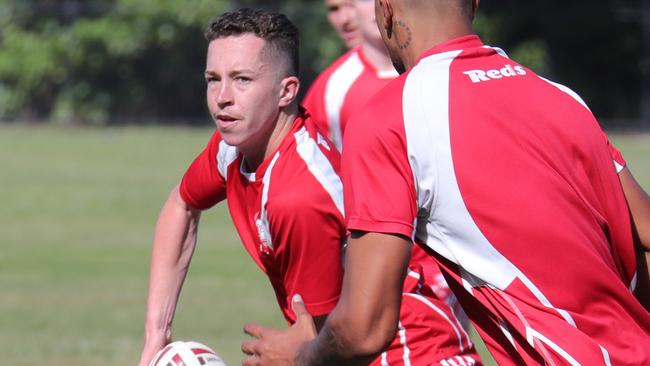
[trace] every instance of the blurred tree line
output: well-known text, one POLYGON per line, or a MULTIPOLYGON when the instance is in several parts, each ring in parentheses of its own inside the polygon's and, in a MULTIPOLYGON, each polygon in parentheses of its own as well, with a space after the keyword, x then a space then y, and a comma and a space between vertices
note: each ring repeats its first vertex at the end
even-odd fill
MULTIPOLYGON (((208 22, 223 11, 240 6, 259 6, 285 12, 301 29, 301 73, 304 89, 320 70, 344 50, 327 24, 322 0, 13 0, 0 0, 0 121, 48 121, 79 124, 144 123, 211 123, 205 110, 203 73, 206 44, 202 35, 208 22)), ((547 77, 570 87, 582 95, 596 115, 611 126, 625 125, 634 120, 638 126, 650 127, 650 106, 646 106, 650 97, 650 14, 650 0, 569 0, 533 0, 523 3, 513 0, 489 0, 481 3, 476 29, 487 43, 503 48, 511 57, 547 77)))

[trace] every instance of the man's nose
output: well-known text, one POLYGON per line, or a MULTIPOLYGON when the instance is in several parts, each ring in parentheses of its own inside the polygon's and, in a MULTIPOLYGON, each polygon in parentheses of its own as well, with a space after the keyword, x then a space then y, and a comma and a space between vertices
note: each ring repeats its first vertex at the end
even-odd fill
POLYGON ((221 107, 225 106, 230 105, 233 103, 233 99, 232 86, 227 82, 222 82, 219 89, 217 93, 216 100, 219 106, 221 107))

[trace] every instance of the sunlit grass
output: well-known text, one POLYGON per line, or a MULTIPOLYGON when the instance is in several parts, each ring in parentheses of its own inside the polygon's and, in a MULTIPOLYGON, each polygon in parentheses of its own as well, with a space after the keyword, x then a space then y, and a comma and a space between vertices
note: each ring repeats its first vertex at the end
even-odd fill
MULTIPOLYGON (((81 366, 135 365, 141 348, 150 242, 157 213, 169 190, 178 180, 189 162, 203 147, 210 134, 208 129, 161 128, 81 129, 0 125, 0 351, 4 364, 16 366, 50 365, 81 366)), ((240 341, 245 338, 241 330, 244 322, 253 321, 281 327, 284 323, 267 280, 251 261, 240 244, 224 205, 219 205, 202 217, 199 246, 179 305, 174 333, 176 338, 200 340, 214 347, 232 365, 241 364, 240 341)), ((646 188, 650 187, 650 135, 616 135, 611 138, 623 152, 633 172, 646 188)))

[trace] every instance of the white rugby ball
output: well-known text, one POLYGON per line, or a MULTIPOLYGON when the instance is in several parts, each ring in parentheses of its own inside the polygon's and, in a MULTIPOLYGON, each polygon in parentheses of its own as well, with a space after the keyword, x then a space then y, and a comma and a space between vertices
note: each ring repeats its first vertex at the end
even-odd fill
POLYGON ((148 366, 226 366, 223 360, 212 349, 201 343, 193 341, 175 341, 162 348, 154 357, 148 366))

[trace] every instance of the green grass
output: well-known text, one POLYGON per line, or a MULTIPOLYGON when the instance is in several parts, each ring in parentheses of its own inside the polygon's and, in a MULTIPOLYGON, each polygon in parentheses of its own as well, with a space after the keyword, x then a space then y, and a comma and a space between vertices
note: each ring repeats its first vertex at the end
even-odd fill
MULTIPOLYGON (((128 365, 137 363, 141 345, 151 235, 157 214, 170 189, 180 177, 185 167, 207 140, 209 133, 206 129, 125 128, 109 130, 38 128, 19 126, 0 129, 0 300, 0 351, 8 365, 128 365)), ((231 364, 239 364, 239 343, 244 337, 241 329, 244 322, 253 320, 272 325, 281 325, 282 321, 269 285, 261 272, 256 269, 239 243, 223 204, 204 215, 200 233, 201 239, 181 300, 175 327, 175 337, 201 340, 217 348, 231 364)))
MULTIPOLYGON (((157 214, 170 188, 177 182, 187 165, 208 139, 209 131, 205 129, 160 128, 84 129, 0 125, 0 350, 5 364, 16 366, 44 364, 74 366, 135 365, 138 359, 142 341, 150 241, 157 214)), ((174 332, 175 339, 195 339, 211 345, 232 365, 241 364, 240 343, 245 337, 240 328, 249 320, 276 327, 284 324, 265 276, 256 268, 240 244, 223 204, 203 215, 199 244, 178 309, 174 332)), ((621 148, 633 172, 646 188, 650 187, 650 136, 618 135, 612 139, 621 148)))

